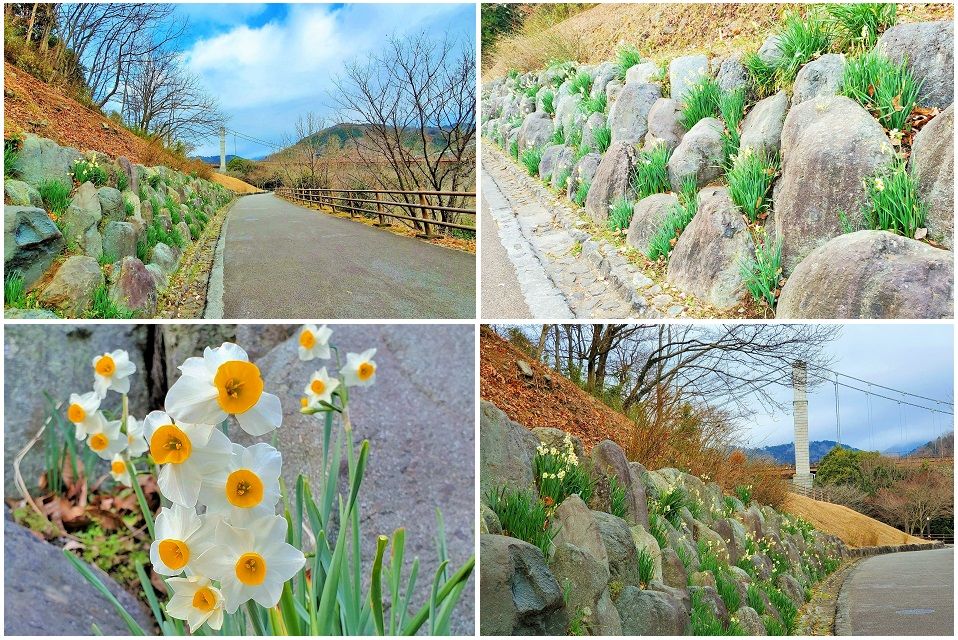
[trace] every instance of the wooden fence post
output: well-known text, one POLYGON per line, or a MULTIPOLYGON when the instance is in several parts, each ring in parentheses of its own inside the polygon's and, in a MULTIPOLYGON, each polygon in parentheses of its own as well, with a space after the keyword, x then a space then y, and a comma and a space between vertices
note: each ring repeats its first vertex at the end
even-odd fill
POLYGON ((431 233, 431 227, 428 221, 429 219, 429 210, 425 207, 428 203, 425 194, 421 193, 419 195, 419 200, 421 216, 423 220, 423 233, 418 235, 419 237, 428 238, 434 237, 431 233))
POLYGON ((376 207, 378 214, 379 222, 375 225, 382 227, 390 225, 386 222, 383 215, 383 205, 381 195, 378 191, 375 195, 376 199, 376 207))

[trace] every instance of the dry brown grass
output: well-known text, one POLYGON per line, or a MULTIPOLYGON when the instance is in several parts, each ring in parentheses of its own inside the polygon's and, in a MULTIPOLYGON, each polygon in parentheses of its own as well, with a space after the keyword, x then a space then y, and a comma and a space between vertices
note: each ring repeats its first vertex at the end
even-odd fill
POLYGON ((213 171, 210 180, 228 188, 236 193, 244 194, 261 193, 263 190, 234 177, 213 171))
MULTIPOLYGON (((787 9, 805 13, 808 6, 798 3, 759 3, 739 4, 729 3, 619 4, 600 4, 541 31, 523 33, 501 39, 484 59, 482 71, 483 82, 503 76, 513 69, 523 72, 544 68, 552 60, 573 60, 583 63, 596 63, 614 60, 621 44, 635 45, 643 55, 661 64, 678 55, 704 53, 710 56, 723 56, 737 50, 755 49, 764 41, 787 9)), ((930 4, 899 4, 898 15, 901 22, 954 19, 953 5, 944 3, 930 4)))
POLYGON ((907 534, 886 524, 857 512, 844 506, 814 500, 807 497, 788 493, 782 505, 782 510, 793 515, 802 517, 822 531, 836 536, 852 547, 863 547, 910 544, 933 544, 928 541, 907 534))

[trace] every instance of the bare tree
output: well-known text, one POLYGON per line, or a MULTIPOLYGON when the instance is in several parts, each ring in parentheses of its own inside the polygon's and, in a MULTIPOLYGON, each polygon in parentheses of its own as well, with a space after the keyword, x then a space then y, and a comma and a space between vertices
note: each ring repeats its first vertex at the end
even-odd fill
POLYGON ((326 120, 314 112, 308 112, 297 118, 293 133, 285 142, 285 147, 277 159, 283 171, 286 184, 310 188, 327 188, 331 186, 329 159, 327 154, 328 140, 321 135, 328 125, 326 120))
POLYGON ((931 522, 940 517, 954 515, 954 496, 953 477, 931 469, 924 469, 911 474, 891 487, 879 490, 874 499, 874 504, 884 517, 892 522, 896 522, 906 533, 921 535, 929 531, 931 522))

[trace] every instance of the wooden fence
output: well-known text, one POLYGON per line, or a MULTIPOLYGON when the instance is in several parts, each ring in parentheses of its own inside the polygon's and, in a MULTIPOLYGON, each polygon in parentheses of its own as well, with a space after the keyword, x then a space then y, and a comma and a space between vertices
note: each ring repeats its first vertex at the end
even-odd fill
POLYGON ((353 216, 357 214, 378 216, 380 225, 386 225, 386 217, 412 221, 414 228, 426 237, 432 236, 432 226, 476 232, 475 220, 476 212, 474 192, 379 190, 354 190, 280 187, 274 192, 278 195, 293 200, 315 204, 329 208, 334 212, 338 210, 348 212, 353 216), (443 200, 456 202, 472 201, 472 208, 442 204, 443 200), (458 219, 462 216, 472 216, 472 225, 464 224, 458 219))

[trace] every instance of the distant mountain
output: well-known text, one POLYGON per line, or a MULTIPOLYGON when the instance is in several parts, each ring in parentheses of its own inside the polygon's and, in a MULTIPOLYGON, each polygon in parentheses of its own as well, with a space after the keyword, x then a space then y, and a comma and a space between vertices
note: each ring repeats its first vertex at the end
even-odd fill
POLYGON ((926 444, 923 440, 915 440, 894 445, 882 451, 881 454, 893 457, 903 457, 909 455, 914 450, 926 444))
MULTIPOLYGON (((761 448, 746 449, 746 453, 749 457, 771 459, 779 463, 793 465, 795 460, 795 450, 793 442, 783 444, 766 446, 761 448)), ((809 442, 809 454, 811 463, 817 463, 839 443, 827 439, 809 442)), ((860 450, 843 444, 843 448, 855 451, 860 450)))
MULTIPOLYGON (((345 123, 332 126, 299 140, 293 147, 306 141, 317 146, 322 154, 337 154, 344 149, 348 151, 351 146, 352 141, 367 136, 372 125, 353 123, 345 123)), ((430 127, 425 130, 430 143, 437 150, 445 146, 442 129, 438 127, 430 127)), ((404 146, 414 150, 421 145, 419 138, 419 130, 410 128, 405 132, 404 146)), ((286 147, 270 155, 267 159, 278 159, 289 153, 292 147, 286 147)))
POLYGON ((951 432, 934 440, 917 447, 907 453, 906 456, 911 457, 948 457, 953 456, 954 448, 954 432, 951 432))
MULTIPOLYGON (((208 164, 213 165, 218 167, 220 162, 220 156, 218 155, 204 156, 198 156, 194 158, 208 164)), ((239 156, 231 154, 227 154, 225 158, 227 164, 234 158, 239 156)), ((265 156, 261 156, 257 157, 248 158, 248 159, 257 161, 265 158, 265 156)))

